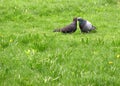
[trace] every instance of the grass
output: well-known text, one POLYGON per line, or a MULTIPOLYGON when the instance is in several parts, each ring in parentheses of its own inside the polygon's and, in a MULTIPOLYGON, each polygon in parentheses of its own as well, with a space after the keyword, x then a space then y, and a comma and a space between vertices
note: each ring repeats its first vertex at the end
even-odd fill
POLYGON ((119 0, 85 0, 87 1, 81 0, 48 0, 33 0, 35 1, 27 0, 22 1, 20 0, 0 0, 0 86, 119 86, 120 84, 120 72, 119 74, 120 68, 120 31, 119 26, 120 28, 120 4, 119 0), (79 29, 79 26, 75 33, 71 34, 54 33, 52 32, 55 28, 59 28, 70 23, 75 16, 82 17, 88 20, 94 24, 97 28, 97 33, 82 34, 79 29))

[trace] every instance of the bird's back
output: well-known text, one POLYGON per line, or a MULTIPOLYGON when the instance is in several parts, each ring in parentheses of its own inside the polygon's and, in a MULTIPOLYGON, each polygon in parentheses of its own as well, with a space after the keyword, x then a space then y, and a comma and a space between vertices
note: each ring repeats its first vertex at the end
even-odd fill
POLYGON ((60 30, 64 33, 71 33, 76 31, 77 27, 77 23, 74 21, 69 25, 68 25, 60 30))

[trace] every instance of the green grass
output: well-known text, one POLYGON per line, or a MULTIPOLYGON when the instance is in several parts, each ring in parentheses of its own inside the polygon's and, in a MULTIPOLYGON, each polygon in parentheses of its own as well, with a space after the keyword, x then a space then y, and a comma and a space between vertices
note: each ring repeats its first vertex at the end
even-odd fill
POLYGON ((0 0, 0 86, 119 86, 120 84, 120 14, 120 1, 118 0, 75 0, 33 0, 35 1, 29 0, 0 0), (82 34, 79 29, 79 26, 75 33, 71 34, 54 33, 52 32, 55 28, 59 28, 64 26, 72 22, 73 17, 77 17, 82 17, 88 20, 94 24, 97 28, 97 33, 82 34))

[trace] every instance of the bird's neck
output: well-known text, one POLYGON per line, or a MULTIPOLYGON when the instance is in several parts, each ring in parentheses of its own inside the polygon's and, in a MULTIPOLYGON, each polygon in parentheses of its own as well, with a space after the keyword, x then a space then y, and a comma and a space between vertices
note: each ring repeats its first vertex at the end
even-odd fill
POLYGON ((77 21, 74 21, 76 26, 77 26, 77 21))
POLYGON ((83 24, 87 22, 85 21, 79 21, 79 24, 83 24))
POLYGON ((76 24, 77 24, 77 21, 72 21, 76 24))

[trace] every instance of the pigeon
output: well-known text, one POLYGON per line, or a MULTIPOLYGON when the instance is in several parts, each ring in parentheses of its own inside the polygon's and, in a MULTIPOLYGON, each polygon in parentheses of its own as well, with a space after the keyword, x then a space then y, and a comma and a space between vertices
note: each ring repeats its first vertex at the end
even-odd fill
POLYGON ((89 33, 91 31, 96 30, 96 27, 91 24, 90 22, 79 17, 77 19, 79 22, 79 27, 81 31, 81 32, 85 33, 89 33))
POLYGON ((74 19, 73 17, 73 22, 70 24, 64 27, 59 29, 56 29, 52 32, 57 32, 68 33, 72 33, 76 31, 77 27, 77 17, 75 17, 74 19))

